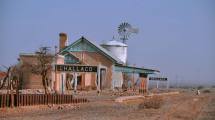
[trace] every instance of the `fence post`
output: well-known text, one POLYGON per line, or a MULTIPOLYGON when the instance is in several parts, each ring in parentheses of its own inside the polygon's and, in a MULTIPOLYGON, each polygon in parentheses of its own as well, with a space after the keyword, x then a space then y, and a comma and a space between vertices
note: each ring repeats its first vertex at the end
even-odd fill
POLYGON ((50 95, 52 96, 52 104, 54 104, 54 94, 50 95))
POLYGON ((71 95, 70 98, 70 103, 74 103, 75 101, 75 99, 71 98, 71 95))
POLYGON ((54 97, 55 101, 55 104, 57 104, 57 95, 56 93, 54 97))
POLYGON ((49 104, 48 103, 48 97, 46 93, 45 95, 45 105, 49 104))
POLYGON ((50 103, 50 94, 48 94, 48 101, 47 99, 49 105, 50 103))
POLYGON ((60 104, 62 104, 62 99, 60 99, 62 95, 59 95, 60 104))
POLYGON ((23 106, 26 106, 26 94, 23 95, 24 99, 24 103, 23 106))
POLYGON ((7 94, 3 94, 2 97, 2 106, 4 109, 5 105, 5 101, 6 103, 5 96, 7 94))
POLYGON ((59 101, 58 98, 58 94, 56 94, 56 103, 57 105, 59 101))
POLYGON ((2 95, 0 93, 0 109, 2 106, 2 95))
POLYGON ((35 95, 31 94, 32 100, 32 105, 35 105, 35 97, 34 99, 35 95))
POLYGON ((59 103, 58 104, 62 103, 61 102, 60 97, 60 93, 58 96, 58 101, 59 103))
POLYGON ((65 95, 63 93, 63 104, 65 104, 65 95))
POLYGON ((3 95, 0 95, 0 97, 1 101, 0 106, 3 107, 3 95))
POLYGON ((43 94, 43 100, 44 104, 43 102, 44 106, 46 103, 46 94, 43 94))
POLYGON ((28 98, 27 94, 25 94, 25 106, 29 105, 28 104, 27 102, 28 98))
POLYGON ((60 104, 60 100, 58 99, 60 99, 60 95, 58 93, 57 98, 58 104, 60 104))
POLYGON ((45 94, 43 94, 42 99, 42 104, 45 104, 45 94))
POLYGON ((10 99, 11 97, 10 102, 10 107, 12 107, 13 109, 14 105, 14 96, 13 91, 10 91, 11 95, 10 93, 10 99))
POLYGON ((42 99, 40 100, 42 100, 41 104, 44 104, 44 94, 42 94, 42 99))
POLYGON ((19 104, 19 94, 16 93, 16 105, 18 108, 19 104))
POLYGON ((39 95, 35 95, 34 97, 35 101, 34 100, 35 104, 33 105, 37 105, 38 100, 37 97, 39 95))
POLYGON ((27 106, 31 105, 30 104, 30 95, 28 94, 26 94, 26 99, 27 97, 26 102, 27 106))
POLYGON ((38 97, 38 106, 40 104, 41 98, 41 94, 39 94, 38 97))

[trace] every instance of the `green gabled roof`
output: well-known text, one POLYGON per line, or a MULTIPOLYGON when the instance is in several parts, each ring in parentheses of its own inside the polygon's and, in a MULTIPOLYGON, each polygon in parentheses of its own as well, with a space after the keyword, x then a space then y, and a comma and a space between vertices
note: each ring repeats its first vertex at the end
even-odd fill
POLYGON ((120 65, 115 65, 114 69, 115 69, 116 72, 133 73, 138 73, 153 74, 161 72, 158 70, 149 69, 136 67, 132 66, 120 65))
POLYGON ((59 52, 59 54, 64 54, 68 52, 81 51, 97 52, 101 53, 102 54, 108 58, 115 63, 122 64, 123 64, 123 62, 115 56, 113 55, 108 51, 99 45, 93 42, 88 40, 82 36, 82 37, 68 46, 59 52))
POLYGON ((78 58, 71 53, 69 52, 67 52, 64 54, 65 58, 64 60, 66 64, 80 64, 81 61, 78 59, 80 58, 78 58), (68 59, 69 56, 71 59, 68 59))

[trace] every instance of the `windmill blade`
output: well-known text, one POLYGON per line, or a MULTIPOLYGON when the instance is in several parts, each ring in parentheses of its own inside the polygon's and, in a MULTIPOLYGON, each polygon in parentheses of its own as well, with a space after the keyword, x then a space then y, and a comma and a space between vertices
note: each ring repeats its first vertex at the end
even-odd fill
POLYGON ((125 22, 123 23, 121 23, 118 28, 118 32, 119 34, 123 33, 128 32, 128 30, 132 28, 131 25, 125 22))

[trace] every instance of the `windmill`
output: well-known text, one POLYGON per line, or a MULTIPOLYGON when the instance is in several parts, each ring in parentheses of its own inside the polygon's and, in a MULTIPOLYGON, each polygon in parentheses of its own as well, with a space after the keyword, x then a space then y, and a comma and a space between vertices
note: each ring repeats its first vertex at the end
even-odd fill
POLYGON ((126 44, 126 40, 128 40, 131 34, 136 33, 137 34, 139 30, 137 28, 133 28, 129 23, 125 22, 121 23, 118 27, 118 31, 120 38, 124 44, 125 42, 126 44))

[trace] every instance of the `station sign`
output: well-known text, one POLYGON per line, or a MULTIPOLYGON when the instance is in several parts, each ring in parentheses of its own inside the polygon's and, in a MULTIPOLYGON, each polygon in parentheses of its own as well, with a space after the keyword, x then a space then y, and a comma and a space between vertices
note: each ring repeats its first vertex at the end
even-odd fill
POLYGON ((161 77, 149 77, 149 80, 160 81, 167 81, 167 78, 161 77))
POLYGON ((97 66, 81 66, 67 65, 55 65, 55 69, 56 71, 69 72, 97 72, 97 66))

